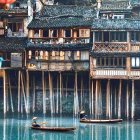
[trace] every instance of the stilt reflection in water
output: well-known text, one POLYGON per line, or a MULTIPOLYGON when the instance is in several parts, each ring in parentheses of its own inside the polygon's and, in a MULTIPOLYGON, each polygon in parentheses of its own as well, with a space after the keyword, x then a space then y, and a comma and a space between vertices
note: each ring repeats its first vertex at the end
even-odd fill
POLYGON ((61 126, 65 127, 66 126, 72 126, 77 127, 75 131, 63 133, 59 132, 39 131, 30 129, 31 121, 31 117, 29 117, 29 119, 21 117, 21 118, 4 119, 0 119, 0 127, 3 129, 0 129, 0 140, 44 140, 48 139, 55 140, 97 140, 101 139, 114 140, 125 140, 123 139, 132 140, 139 140, 140 136, 139 130, 140 126, 140 122, 139 121, 135 122, 126 122, 115 124, 87 124, 79 123, 79 119, 69 118, 63 118, 65 117, 59 118, 54 118, 39 117, 38 121, 43 122, 47 122, 47 126, 49 127, 57 126, 57 127, 61 126))

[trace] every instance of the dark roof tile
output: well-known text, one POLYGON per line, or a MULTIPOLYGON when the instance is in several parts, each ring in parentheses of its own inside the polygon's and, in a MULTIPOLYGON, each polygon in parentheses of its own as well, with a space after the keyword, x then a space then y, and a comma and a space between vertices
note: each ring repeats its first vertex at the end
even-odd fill
POLYGON ((40 16, 45 17, 51 17, 58 16, 69 15, 69 14, 74 16, 78 16, 91 17, 95 17, 96 15, 96 13, 94 7, 90 6, 83 6, 67 5, 46 5, 48 6, 44 6, 40 12, 40 16))
POLYGON ((24 51, 24 50, 27 45, 27 38, 22 38, 12 37, 8 38, 10 37, 1 37, 0 40, 0 50, 3 51, 8 51, 6 52, 11 51, 9 52, 13 51, 17 51, 15 52, 20 51, 20 52, 24 51))
POLYGON ((32 21, 28 26, 28 28, 54 28, 69 27, 88 26, 88 27, 92 25, 92 20, 91 18, 75 17, 60 17, 56 18, 41 18, 32 20, 32 21))
POLYGON ((140 20, 136 19, 113 19, 115 20, 111 19, 113 20, 103 19, 95 19, 93 20, 92 29, 99 30, 119 30, 117 29, 122 30, 140 30, 140 20))

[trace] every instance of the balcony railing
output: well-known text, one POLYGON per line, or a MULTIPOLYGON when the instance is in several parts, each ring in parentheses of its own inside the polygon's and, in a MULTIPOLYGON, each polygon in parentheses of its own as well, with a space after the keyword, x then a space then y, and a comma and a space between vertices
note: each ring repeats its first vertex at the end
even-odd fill
POLYGON ((94 70, 92 71, 91 69, 90 73, 92 77, 97 78, 108 78, 112 79, 110 78, 114 79, 112 78, 120 79, 127 78, 128 77, 128 73, 127 70, 118 70, 120 69, 116 70, 112 70, 108 69, 106 70, 102 70, 98 69, 100 70, 94 70))
POLYGON ((57 62, 59 61, 55 62, 50 62, 52 61, 47 62, 37 61, 33 63, 29 61, 27 64, 27 68, 31 70, 41 70, 56 71, 62 71, 77 70, 89 70, 89 62, 85 61, 86 62, 81 61, 83 62, 73 62, 73 63, 69 61, 65 62, 66 61, 62 62, 64 61, 57 62))
POLYGON ((72 38, 31 38, 29 42, 29 43, 36 44, 83 44, 90 43, 90 39, 88 38, 74 38, 76 39, 72 38))
POLYGON ((124 42, 106 42, 100 43, 102 42, 96 42, 93 47, 94 52, 127 52, 128 50, 128 43, 124 42))
POLYGON ((27 35, 23 32, 9 32, 11 33, 7 33, 7 37, 26 37, 27 35))

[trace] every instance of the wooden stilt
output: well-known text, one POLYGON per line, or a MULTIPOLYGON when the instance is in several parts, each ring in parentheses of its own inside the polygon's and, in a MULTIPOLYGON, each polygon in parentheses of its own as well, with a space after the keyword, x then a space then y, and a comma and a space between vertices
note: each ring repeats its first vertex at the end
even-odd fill
POLYGON ((9 83, 8 85, 9 81, 9 76, 7 71, 6 78, 6 102, 7 106, 6 104, 7 108, 6 106, 7 113, 8 112, 10 108, 9 105, 9 83))
POLYGON ((75 73, 75 102, 76 100, 75 105, 76 105, 75 108, 75 114, 76 116, 79 112, 79 106, 78 93, 78 82, 77 84, 78 77, 77 70, 75 73))
POLYGON ((110 114, 110 80, 109 78, 107 82, 107 86, 106 93, 107 91, 106 96, 106 117, 110 119, 111 115, 110 114))
POLYGON ((119 87, 118 102, 118 118, 121 118, 121 99, 122 87, 122 81, 120 78, 119 87))
POLYGON ((117 114, 117 92, 115 87, 115 91, 114 100, 115 100, 114 105, 114 113, 116 117, 117 114))
POLYGON ((82 111, 83 107, 83 78, 81 74, 81 93, 80 98, 81 96, 80 100, 81 98, 81 106, 80 104, 81 108, 80 108, 82 111))
MULTIPOLYGON (((23 74, 21 73, 21 90, 22 90, 22 94, 21 94, 21 103, 22 103, 22 101, 24 98, 25 110, 27 114, 28 111, 27 111, 27 100, 26 100, 25 89, 24 88, 25 86, 24 86, 24 82, 23 82, 23 74), (24 95, 22 96, 22 95, 24 95), (23 98, 22 98, 23 97, 23 98)), ((23 112, 23 104, 21 104, 21 110, 23 112)))
POLYGON ((20 86, 20 76, 21 78, 20 74, 21 76, 21 71, 19 69, 18 74, 18 112, 20 112, 21 99, 21 94, 20 91, 21 93, 20 89, 21 91, 20 86))
POLYGON ((29 71, 27 69, 26 74, 26 90, 27 104, 27 114, 31 113, 30 112, 30 104, 29 91, 29 71))
POLYGON ((59 89, 58 91, 59 87, 59 78, 57 74, 57 94, 56 107, 56 111, 57 115, 59 111, 59 89))
POLYGON ((62 116, 62 75, 60 71, 60 113, 62 116))
POLYGON ((34 113, 35 111, 35 97, 36 99, 35 90, 35 75, 33 78, 33 108, 32 109, 34 113))
POLYGON ((11 109, 13 113, 14 111, 13 103, 12 92, 11 85, 10 76, 9 77, 9 81, 8 85, 9 83, 9 89, 10 97, 11 109))
POLYGON ((101 81, 99 81, 99 97, 100 109, 100 117, 102 114, 102 94, 101 81))
POLYGON ((96 80, 96 85, 95 98, 95 117, 97 120, 98 112, 98 80, 96 80))
POLYGON ((131 119, 134 119, 135 113, 135 97, 134 84, 134 80, 132 80, 132 102, 131 115, 131 119))
POLYGON ((45 77, 44 78, 45 74, 44 76, 44 71, 42 71, 42 85, 43 99, 43 114, 46 114, 46 100, 45 89, 45 85, 44 81, 45 77))
POLYGON ((92 110, 91 113, 93 118, 94 112, 94 90, 93 79, 92 81, 92 91, 91 96, 92 94, 91 102, 91 106, 92 110))
POLYGON ((54 112, 53 101, 53 97, 52 86, 52 82, 51 73, 49 71, 49 82, 50 96, 50 106, 51 112, 51 116, 53 116, 54 112))
POLYGON ((92 107, 91 103, 92 101, 91 88, 90 90, 91 86, 90 84, 91 84, 90 80, 90 76, 88 82, 89 80, 89 107, 90 117, 91 115, 91 110, 92 112, 91 105, 92 107))
POLYGON ((129 83, 127 81, 126 94, 126 116, 128 120, 129 118, 129 83))
POLYGON ((7 111, 6 107, 7 109, 6 100, 6 73, 4 69, 3 74, 4 74, 3 77, 3 99, 4 109, 4 113, 5 115, 7 111))

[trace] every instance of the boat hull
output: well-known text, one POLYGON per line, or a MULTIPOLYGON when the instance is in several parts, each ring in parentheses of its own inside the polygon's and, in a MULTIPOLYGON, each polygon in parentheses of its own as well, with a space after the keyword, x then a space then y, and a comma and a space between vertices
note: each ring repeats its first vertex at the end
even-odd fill
POLYGON ((57 131, 62 132, 69 131, 73 131, 77 128, 73 127, 32 127, 30 128, 36 130, 49 131, 57 131))
POLYGON ((124 121, 121 119, 112 119, 106 120, 108 119, 100 120, 94 120, 90 119, 86 119, 84 120, 80 120, 81 123, 116 123, 124 121))

